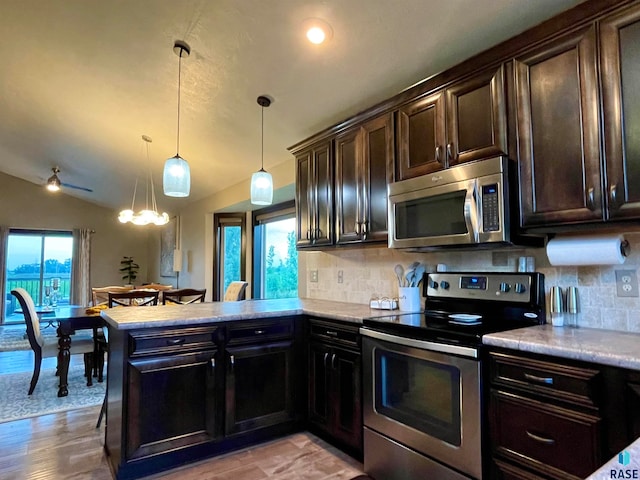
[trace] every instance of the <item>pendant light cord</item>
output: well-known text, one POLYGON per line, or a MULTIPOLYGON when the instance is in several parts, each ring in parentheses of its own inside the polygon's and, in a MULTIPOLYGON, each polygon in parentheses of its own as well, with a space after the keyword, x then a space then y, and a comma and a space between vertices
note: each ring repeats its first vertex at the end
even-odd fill
POLYGON ((261 159, 261 171, 264 171, 264 106, 261 106, 261 159))
POLYGON ((181 90, 181 64, 182 54, 184 49, 181 47, 180 49, 179 62, 178 89, 177 115, 177 143, 176 152, 177 150, 176 156, 179 156, 179 139, 180 117, 180 104, 181 98, 180 94, 181 90))

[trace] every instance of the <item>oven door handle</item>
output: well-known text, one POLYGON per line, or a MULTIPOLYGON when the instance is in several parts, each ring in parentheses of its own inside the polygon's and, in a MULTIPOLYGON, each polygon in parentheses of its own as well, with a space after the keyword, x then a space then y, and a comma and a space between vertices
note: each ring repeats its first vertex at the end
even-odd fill
POLYGON ((365 328, 361 328, 359 333, 363 336, 392 343, 434 352, 457 355, 465 357, 477 359, 479 355, 477 349, 470 347, 459 346, 439 343, 402 337, 372 330, 365 328))

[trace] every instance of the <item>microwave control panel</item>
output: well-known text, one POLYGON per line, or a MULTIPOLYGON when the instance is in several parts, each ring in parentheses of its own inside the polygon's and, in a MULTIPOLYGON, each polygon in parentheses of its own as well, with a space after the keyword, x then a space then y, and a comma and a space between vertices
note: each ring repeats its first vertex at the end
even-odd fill
POLYGON ((498 231, 500 230, 500 219, 499 196, 499 191, 498 184, 482 185, 482 208, 483 226, 482 230, 485 232, 498 231))

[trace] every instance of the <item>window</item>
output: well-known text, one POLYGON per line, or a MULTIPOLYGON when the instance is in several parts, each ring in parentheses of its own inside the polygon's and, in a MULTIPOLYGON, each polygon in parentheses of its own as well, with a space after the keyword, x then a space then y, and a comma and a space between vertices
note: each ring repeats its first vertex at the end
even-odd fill
POLYGON ((245 265, 245 246, 246 242, 245 225, 245 213, 221 213, 214 216, 216 251, 216 270, 214 278, 214 300, 222 300, 224 293, 231 282, 244 279, 245 265))
POLYGON ((292 201, 269 208, 253 212, 254 239, 253 258, 254 271, 253 278, 253 286, 254 298, 269 299, 298 297, 298 259, 296 247, 296 230, 295 207, 292 201))
POLYGON ((11 294, 11 290, 18 287, 24 288, 31 296, 37 306, 50 306, 69 304, 71 284, 73 240, 72 232, 16 230, 12 229, 9 233, 7 247, 6 287, 5 296, 6 301, 4 316, 5 323, 24 322, 22 313, 14 314, 19 305, 11 294))

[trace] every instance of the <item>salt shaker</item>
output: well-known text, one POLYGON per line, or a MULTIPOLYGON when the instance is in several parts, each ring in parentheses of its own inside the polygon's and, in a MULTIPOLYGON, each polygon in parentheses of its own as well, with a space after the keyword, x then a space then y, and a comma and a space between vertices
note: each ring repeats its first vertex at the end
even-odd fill
POLYGON ((553 326, 560 327, 564 325, 564 302, 563 293, 561 287, 557 286, 552 286, 550 292, 551 317, 553 326))
POLYGON ((567 304, 568 322, 568 326, 577 327, 577 315, 579 312, 579 303, 578 290, 576 286, 572 286, 567 288, 567 304))

